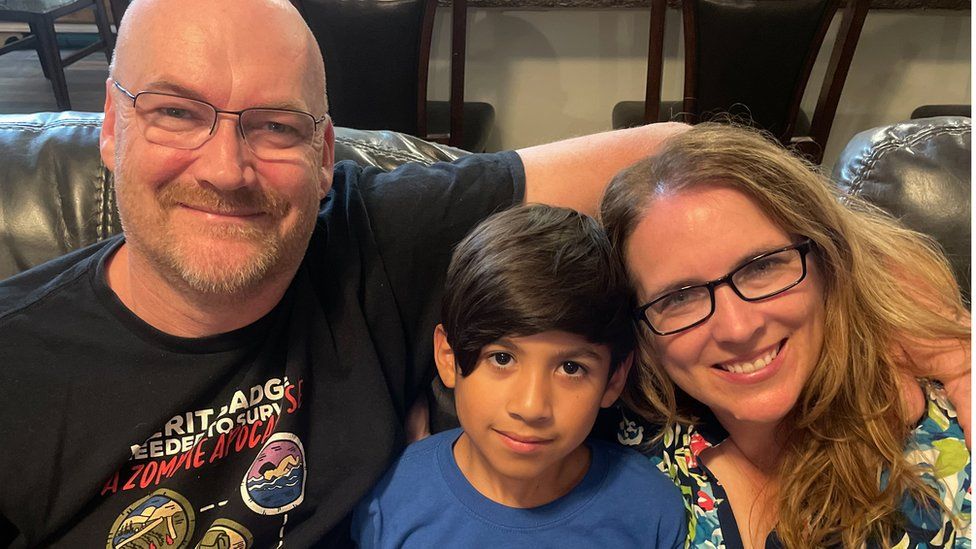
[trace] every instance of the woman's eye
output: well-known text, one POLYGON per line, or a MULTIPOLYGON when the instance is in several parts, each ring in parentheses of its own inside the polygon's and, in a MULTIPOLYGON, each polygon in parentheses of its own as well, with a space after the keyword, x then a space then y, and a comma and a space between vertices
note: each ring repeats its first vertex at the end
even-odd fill
POLYGON ((659 300, 655 305, 655 309, 662 312, 669 313, 679 312, 687 308, 698 305, 698 301, 702 298, 700 292, 697 288, 692 290, 683 290, 674 292, 659 300))
POLYGON ((495 366, 504 368, 510 364, 514 360, 513 356, 508 353, 500 352, 496 352, 488 356, 488 360, 495 366))
POLYGON ((750 271, 755 274, 762 274, 769 271, 773 269, 774 265, 774 262, 768 259, 764 259, 759 261, 754 262, 750 267, 750 271))
POLYGON ((777 254, 757 260, 755 260, 751 263, 747 264, 743 271, 742 276, 754 278, 759 278, 778 274, 791 268, 789 266, 791 257, 784 254, 777 254))
POLYGON ((690 298, 688 292, 682 291, 678 291, 680 292, 675 292, 667 296, 666 299, 662 300, 662 305, 666 307, 671 306, 679 306, 687 302, 690 298))

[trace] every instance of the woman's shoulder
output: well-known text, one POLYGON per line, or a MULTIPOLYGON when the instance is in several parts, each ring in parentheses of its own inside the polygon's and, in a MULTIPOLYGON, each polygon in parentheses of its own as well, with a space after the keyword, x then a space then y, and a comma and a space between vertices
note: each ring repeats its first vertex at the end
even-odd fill
POLYGON ((964 434, 958 422, 955 409, 950 402, 942 385, 932 381, 922 381, 922 387, 926 397, 926 412, 910 434, 905 451, 906 460, 918 467, 924 481, 935 490, 946 510, 950 511, 959 523, 953 526, 952 518, 939 513, 937 508, 926 509, 907 500, 903 509, 909 522, 927 531, 935 531, 938 538, 954 537, 956 547, 968 540, 968 535, 971 512, 971 454, 965 443, 964 434))
POLYGON ((636 450, 658 464, 667 457, 684 456, 697 463, 697 456, 703 451, 721 442, 728 434, 715 422, 710 422, 707 418, 699 423, 692 425, 678 423, 671 426, 664 426, 647 422, 637 414, 623 407, 617 409, 616 439, 618 443, 636 450))

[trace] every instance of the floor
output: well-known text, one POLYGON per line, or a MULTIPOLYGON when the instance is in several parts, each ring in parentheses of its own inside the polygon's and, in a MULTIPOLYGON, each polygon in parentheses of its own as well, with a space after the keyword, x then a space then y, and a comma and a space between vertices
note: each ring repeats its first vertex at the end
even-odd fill
MULTIPOLYGON (((0 56, 0 114, 41 112, 58 110, 50 83, 44 76, 35 50, 25 50, 13 52, 0 56)), ((102 111, 105 97, 105 80, 108 75, 108 63, 103 52, 96 52, 64 69, 72 110, 79 111, 102 111)), ((70 56, 71 51, 62 51, 62 57, 70 56)))

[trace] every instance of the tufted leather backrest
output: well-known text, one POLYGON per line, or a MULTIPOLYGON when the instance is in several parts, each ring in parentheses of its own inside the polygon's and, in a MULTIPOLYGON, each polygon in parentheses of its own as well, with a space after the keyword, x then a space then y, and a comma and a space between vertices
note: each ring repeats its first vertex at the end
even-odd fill
MULTIPOLYGON (((104 239, 121 231, 115 200, 112 176, 101 162, 98 145, 102 113, 68 112, 21 115, 0 115, 0 255, 0 280, 61 255, 104 239)), ((394 132, 381 132, 336 128, 336 161, 350 160, 388 170, 407 162, 432 163, 436 161, 449 161, 469 153, 394 132)))
POLYGON ((970 304, 971 259, 971 119, 966 117, 936 117, 915 120, 868 130, 857 134, 844 149, 833 171, 833 179, 850 194, 859 196, 891 213, 909 227, 934 237, 943 247, 950 261, 966 302, 970 304))

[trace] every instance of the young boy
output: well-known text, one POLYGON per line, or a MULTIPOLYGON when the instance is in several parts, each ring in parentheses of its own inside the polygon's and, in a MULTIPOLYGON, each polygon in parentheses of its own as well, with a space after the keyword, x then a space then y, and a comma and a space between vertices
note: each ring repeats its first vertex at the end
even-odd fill
POLYGON ((646 459, 623 447, 587 438, 600 408, 612 405, 621 392, 630 367, 633 332, 627 283, 597 222, 570 209, 532 205, 507 210, 484 221, 456 247, 447 276, 441 323, 434 332, 435 358, 440 377, 447 387, 453 388, 461 429, 442 432, 409 446, 354 513, 353 536, 362 547, 452 548, 459 547, 684 547, 686 525, 684 506, 677 488, 646 459))

